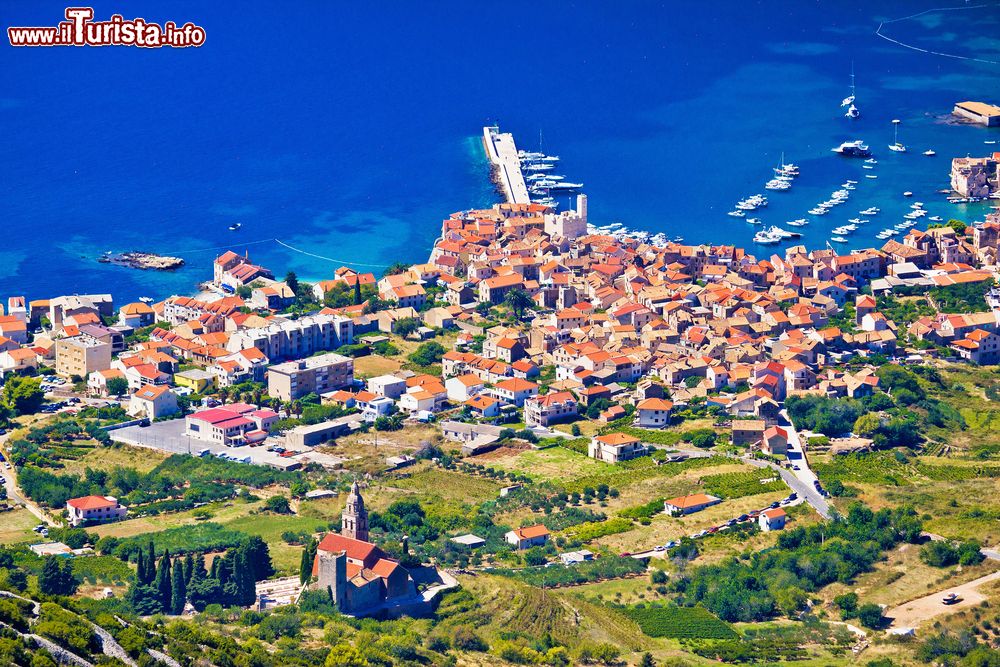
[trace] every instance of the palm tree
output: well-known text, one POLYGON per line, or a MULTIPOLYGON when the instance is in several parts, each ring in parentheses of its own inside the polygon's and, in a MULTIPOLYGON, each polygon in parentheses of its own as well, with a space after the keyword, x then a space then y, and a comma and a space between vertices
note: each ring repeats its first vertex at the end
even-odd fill
POLYGON ((504 303, 515 315, 519 319, 521 319, 525 310, 531 308, 534 303, 529 295, 521 288, 515 287, 507 292, 504 299, 504 303))

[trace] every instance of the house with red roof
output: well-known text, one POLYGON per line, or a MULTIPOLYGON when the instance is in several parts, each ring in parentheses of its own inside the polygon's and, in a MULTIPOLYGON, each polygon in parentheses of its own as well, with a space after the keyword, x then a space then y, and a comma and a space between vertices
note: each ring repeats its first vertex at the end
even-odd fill
POLYGON ((66 510, 69 523, 74 527, 85 525, 110 522, 124 519, 127 513, 127 508, 120 505, 117 499, 111 496, 89 495, 68 500, 66 504, 66 510))
POLYGON ((148 384, 142 386, 131 395, 128 413, 134 417, 142 417, 150 420, 176 413, 178 409, 177 398, 168 386, 156 386, 148 384))

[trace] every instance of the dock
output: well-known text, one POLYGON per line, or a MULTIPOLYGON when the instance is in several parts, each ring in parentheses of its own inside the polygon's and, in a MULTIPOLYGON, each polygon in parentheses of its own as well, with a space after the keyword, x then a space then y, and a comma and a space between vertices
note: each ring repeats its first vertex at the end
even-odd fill
POLYGON ((530 203, 529 193, 522 173, 517 150, 512 133, 500 133, 498 126, 485 126, 483 130, 483 143, 488 158, 495 171, 498 184, 508 203, 521 204, 526 204, 530 203))

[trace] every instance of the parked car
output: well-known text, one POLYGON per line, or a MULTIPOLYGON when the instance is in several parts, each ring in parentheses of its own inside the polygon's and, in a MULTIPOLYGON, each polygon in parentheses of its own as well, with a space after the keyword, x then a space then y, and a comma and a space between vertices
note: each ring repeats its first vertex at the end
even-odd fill
POLYGON ((746 521, 750 518, 748 514, 741 514, 737 519, 737 521, 742 522, 746 521))
POLYGON ((961 601, 962 599, 960 596, 953 592, 949 592, 942 600, 942 604, 949 605, 955 604, 961 601))

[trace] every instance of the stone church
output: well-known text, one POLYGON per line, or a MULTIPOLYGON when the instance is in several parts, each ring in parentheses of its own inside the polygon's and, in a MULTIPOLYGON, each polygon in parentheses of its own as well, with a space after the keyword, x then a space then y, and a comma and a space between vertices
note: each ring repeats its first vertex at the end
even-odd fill
POLYGON ((416 592, 415 584, 409 572, 377 546, 368 541, 368 516, 358 483, 354 481, 342 517, 341 534, 329 533, 318 544, 313 570, 318 590, 329 589, 339 610, 344 613, 363 615, 370 612, 383 603, 414 596, 416 592))

